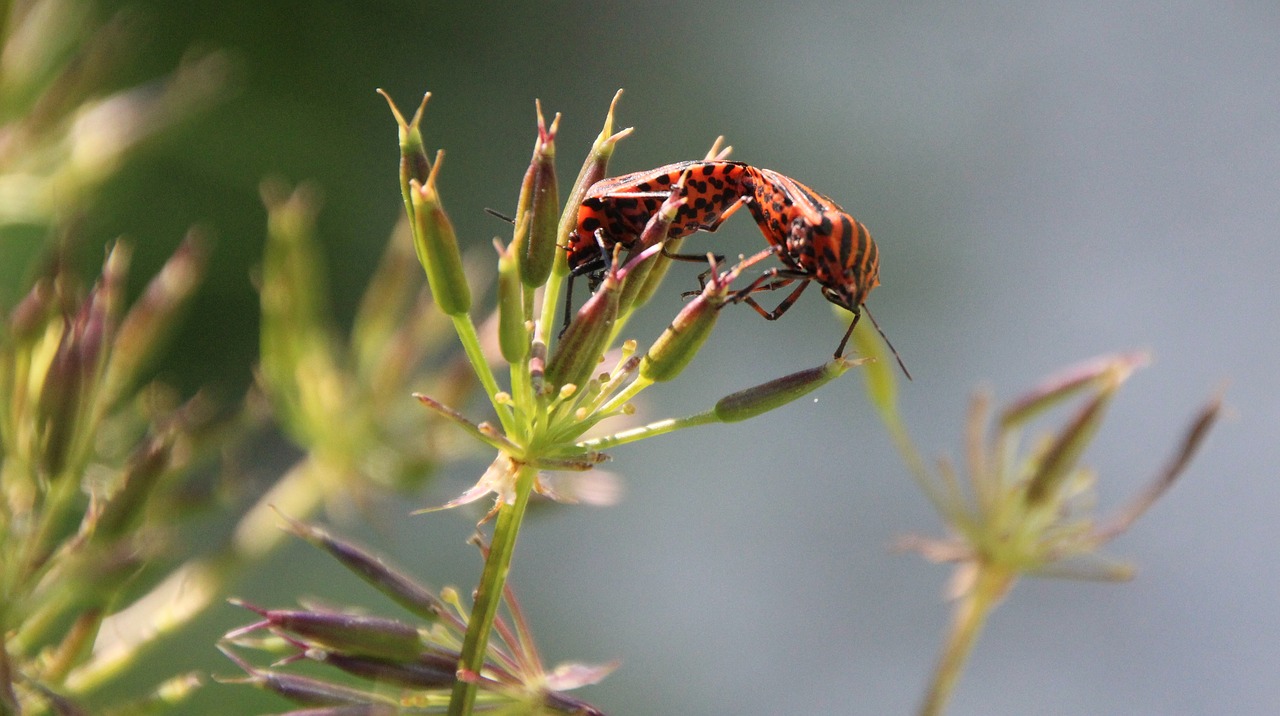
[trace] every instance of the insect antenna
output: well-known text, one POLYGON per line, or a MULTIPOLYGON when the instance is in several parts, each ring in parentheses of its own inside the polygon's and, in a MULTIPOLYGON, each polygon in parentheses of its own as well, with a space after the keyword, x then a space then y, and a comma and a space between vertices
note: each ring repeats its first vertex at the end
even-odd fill
POLYGON ((871 321, 873 325, 892 353, 901 369, 909 381, 913 379, 896 349, 889 340, 864 303, 861 307, 871 321))
POLYGON ((507 223, 515 225, 515 219, 504 214, 494 209, 486 207, 483 211, 507 223))

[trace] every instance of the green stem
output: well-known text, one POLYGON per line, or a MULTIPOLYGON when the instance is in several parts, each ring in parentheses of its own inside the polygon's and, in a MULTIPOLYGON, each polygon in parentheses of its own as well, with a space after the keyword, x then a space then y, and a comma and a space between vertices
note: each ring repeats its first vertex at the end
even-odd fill
POLYGON ((642 375, 636 377, 634 381, 595 412, 607 415, 611 415, 615 411, 619 409, 643 390, 653 384, 653 380, 647 379, 642 375))
MULTIPOLYGON (((459 660, 458 670, 480 675, 483 667, 489 638, 502 596, 519 532, 537 476, 537 469, 521 464, 516 480, 514 502, 501 505, 495 524, 493 538, 485 562, 459 660)), ((471 716, 479 685, 473 680, 456 679, 454 685, 448 712, 449 716, 471 716)))
POLYGON ((714 410, 709 410, 701 413, 681 418, 664 419, 642 426, 622 431, 609 436, 583 441, 577 445, 586 449, 599 451, 650 437, 664 434, 685 428, 719 422, 714 410))
POLYGON ((451 316, 460 341, 477 377, 489 398, 505 432, 511 434, 511 412, 509 408, 496 402, 493 398, 499 391, 496 379, 483 353, 477 333, 469 314, 463 313, 451 316))
POLYGON ((943 713, 965 664, 989 614, 1012 586, 1014 576, 1005 570, 984 565, 975 565, 978 572, 971 588, 963 597, 955 613, 950 633, 942 651, 925 701, 919 712, 920 716, 938 716, 943 713))

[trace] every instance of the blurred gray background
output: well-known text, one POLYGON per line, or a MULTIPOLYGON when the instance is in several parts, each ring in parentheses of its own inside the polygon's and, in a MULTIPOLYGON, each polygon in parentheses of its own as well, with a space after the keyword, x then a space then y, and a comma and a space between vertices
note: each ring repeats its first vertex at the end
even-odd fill
MULTIPOLYGON (((1103 512, 1138 490, 1167 457, 1199 404, 1225 384, 1231 412, 1178 486, 1109 551, 1140 566, 1132 584, 1024 581, 994 615, 959 686, 950 714, 1271 714, 1280 712, 1278 403, 1280 168, 1280 5, 1272 1, 1220 3, 444 3, 143 1, 151 38, 139 51, 158 72, 193 45, 228 49, 239 64, 239 91, 204 119, 136 161, 106 192, 91 231, 105 240, 125 232, 142 244, 137 275, 149 273, 194 220, 217 233, 216 274, 172 358, 178 382, 244 386, 254 357, 256 298, 246 277, 260 252, 264 218, 255 187, 263 175, 319 182, 326 196, 321 222, 338 316, 347 321, 397 213, 395 125, 374 89, 382 86, 406 108, 430 89, 426 143, 449 151, 440 188, 462 238, 479 251, 505 229, 481 209, 511 210, 533 141, 533 99, 564 116, 558 148, 562 182, 570 183, 617 87, 626 88, 617 121, 637 130, 615 153, 614 174, 701 156, 719 133, 735 146, 734 158, 787 173, 836 199, 872 229, 882 252, 882 284, 868 303, 916 377, 902 389, 907 422, 926 453, 958 455, 967 396, 981 384, 1006 401, 1055 369, 1099 354, 1145 347, 1156 359, 1124 388, 1086 461, 1098 468, 1103 512)), ((746 424, 695 429, 612 452, 627 489, 619 506, 540 509, 523 534, 513 576, 548 660, 622 661, 615 675, 580 694, 612 714, 912 713, 918 704, 948 617, 945 569, 889 550, 898 535, 941 531, 864 399, 860 378, 851 375, 805 400, 746 424)), ((777 324, 732 310, 676 390, 650 389, 642 407, 653 418, 697 412, 725 393, 827 359, 842 330, 815 292, 777 324)), ((486 461, 480 457, 441 476, 428 493, 391 509, 376 531, 349 528, 433 583, 473 587, 480 563, 465 541, 475 513, 406 516, 411 507, 442 502, 472 483, 486 461)), ((391 609, 319 555, 299 546, 275 560, 238 590, 248 599, 281 605, 304 593, 391 609)), ((682 269, 628 333, 644 344, 671 318, 696 270, 682 269)), ((686 246, 747 253, 762 243, 752 223, 742 217, 686 246)), ((184 654, 225 675, 235 671, 207 647, 209 634, 246 620, 227 607, 184 654)), ((192 712, 216 713, 244 690, 212 685, 192 712)))

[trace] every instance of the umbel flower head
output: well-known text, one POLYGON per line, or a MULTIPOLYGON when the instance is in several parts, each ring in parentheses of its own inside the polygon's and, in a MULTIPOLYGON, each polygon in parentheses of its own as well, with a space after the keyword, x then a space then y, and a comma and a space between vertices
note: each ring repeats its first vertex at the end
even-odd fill
MULTIPOLYGON (((417 248, 437 305, 450 316, 496 415, 496 422, 473 422, 431 396, 418 395, 421 402, 499 452, 497 458, 475 486, 441 507, 462 505, 492 494, 497 498, 492 516, 501 505, 516 503, 521 469, 530 468, 530 490, 564 501, 598 501, 615 490, 599 476, 549 480, 538 471, 589 472, 605 459, 602 449, 694 425, 745 419, 788 402, 838 376, 860 361, 843 359, 735 394, 713 409, 691 417, 662 420, 600 438, 584 439, 585 434, 610 418, 632 414, 631 400, 651 385, 676 379, 708 338, 741 267, 721 271, 713 257, 702 289, 642 356, 635 341, 624 341, 615 361, 604 367, 605 357, 633 314, 652 294, 670 259, 661 249, 683 199, 684 180, 676 183, 628 253, 616 246, 600 284, 558 335, 552 330, 568 270, 563 247, 575 225, 578 206, 588 187, 604 176, 616 144, 632 130, 612 130, 617 96, 561 212, 554 166, 559 115, 548 125, 539 106, 533 155, 518 196, 511 244, 495 241, 498 251, 498 343, 509 368, 509 390, 500 388, 471 321, 472 295, 467 283, 459 243, 440 197, 441 152, 429 161, 419 128, 427 98, 409 121, 391 104, 400 128, 401 182, 417 248)), ((725 157, 718 141, 707 157, 725 157)))
MULTIPOLYGON (((1128 529, 1172 485, 1187 466, 1221 412, 1221 398, 1213 398, 1198 413, 1172 457, 1143 491, 1110 517, 1093 515, 1095 474, 1079 462, 1099 428, 1111 400, 1135 369, 1148 363, 1145 353, 1108 355, 1065 370, 1007 404, 995 417, 995 435, 989 435, 990 399, 984 392, 974 396, 966 426, 965 483, 950 461, 940 461, 935 475, 913 445, 898 414, 894 376, 878 361, 866 373, 870 395, 918 484, 942 517, 950 534, 944 538, 909 537, 900 544, 934 561, 956 564, 949 592, 956 603, 951 625, 920 714, 930 716, 941 714, 989 613, 1001 603, 1021 576, 1044 576, 1116 581, 1130 578, 1133 568, 1102 556, 1098 550, 1128 529), (1083 402, 1058 430, 1049 434, 1023 453, 1020 442, 1021 432, 1034 418, 1074 397, 1083 402)), ((875 353, 880 347, 859 333, 859 345, 875 353)))
MULTIPOLYGON (((400 129, 400 182, 418 256, 438 307, 448 316, 493 411, 494 419, 474 422, 434 396, 417 395, 422 404, 496 451, 494 460, 476 485, 442 507, 452 507, 494 495, 494 506, 482 522, 495 517, 492 542, 458 658, 459 679, 454 683, 449 709, 451 714, 469 714, 481 690, 479 682, 465 675, 481 673, 523 515, 533 492, 564 502, 605 502, 617 489, 596 466, 606 459, 605 449, 697 425, 743 420, 767 412, 817 388, 862 362, 843 358, 729 395, 700 414, 654 421, 599 437, 585 437, 610 418, 633 415, 632 399, 651 386, 676 381, 708 338, 720 311, 732 295, 729 286, 745 267, 742 263, 723 270, 711 256, 701 291, 643 353, 635 340, 623 340, 617 352, 610 351, 625 331, 630 317, 654 295, 671 259, 667 239, 674 218, 685 203, 686 177, 674 182, 639 234, 607 251, 601 241, 604 271, 598 286, 559 332, 553 330, 569 274, 565 246, 577 226, 578 209, 589 188, 604 177, 616 144, 632 130, 613 131, 613 119, 619 92, 561 210, 554 164, 559 115, 548 125, 538 104, 534 151, 517 198, 511 242, 497 241, 497 345, 507 370, 506 388, 501 387, 470 315, 476 303, 464 273, 460 245, 441 198, 441 152, 428 159, 420 129, 426 99, 408 121, 387 98, 400 129)), ((717 140, 707 157, 723 158, 730 151, 717 140)))

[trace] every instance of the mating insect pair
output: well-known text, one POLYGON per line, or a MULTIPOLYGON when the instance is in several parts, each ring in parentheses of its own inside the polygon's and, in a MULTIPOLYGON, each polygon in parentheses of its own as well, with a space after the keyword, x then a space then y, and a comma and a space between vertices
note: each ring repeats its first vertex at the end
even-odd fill
MULTIPOLYGON (((779 319, 798 299, 810 282, 817 282, 827 300, 853 313, 853 320, 834 353, 840 358, 864 308, 867 295, 879 284, 878 250, 866 227, 829 198, 778 172, 722 159, 684 162, 603 180, 591 186, 579 208, 576 231, 569 237, 568 260, 571 276, 587 275, 597 282, 615 245, 634 251, 647 223, 683 178, 682 196, 685 200, 668 230, 668 240, 682 238, 700 230, 714 231, 745 204, 770 246, 743 261, 746 266, 776 255, 784 266, 768 269, 748 285, 731 295, 729 303, 746 303, 767 320, 779 319), (771 312, 760 305, 752 294, 779 289, 797 281, 798 285, 771 312)), ((894 350, 904 374, 911 376, 894 350)))

